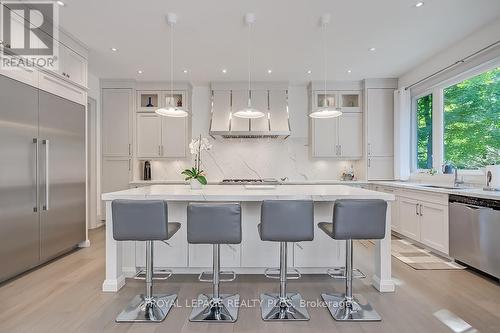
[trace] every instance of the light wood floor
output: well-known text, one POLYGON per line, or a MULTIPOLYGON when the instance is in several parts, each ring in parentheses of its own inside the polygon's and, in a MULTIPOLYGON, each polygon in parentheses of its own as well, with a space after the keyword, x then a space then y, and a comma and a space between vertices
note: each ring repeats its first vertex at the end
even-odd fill
MULTIPOLYGON (((191 309, 185 306, 187 300, 194 299, 199 292, 210 292, 210 284, 197 282, 194 276, 186 275, 176 276, 166 282, 157 282, 155 290, 160 293, 177 293, 179 297, 179 307, 172 309, 165 321, 158 324, 118 324, 114 322, 115 317, 135 294, 142 293, 144 285, 141 281, 131 281, 118 293, 103 293, 100 288, 104 277, 104 229, 98 229, 90 233, 91 247, 78 250, 64 257, 0 286, 0 332, 135 332, 346 332, 351 333, 382 332, 386 333, 417 332, 454 332, 432 314, 445 308, 481 332, 500 332, 500 287, 497 283, 468 271, 418 271, 393 258, 393 274, 398 284, 397 291, 391 294, 379 294, 370 284, 370 278, 355 281, 354 290, 369 300, 382 317, 382 323, 343 323, 334 321, 326 308, 308 308, 312 319, 307 322, 271 323, 261 321, 259 307, 241 307, 237 323, 231 324, 190 323, 188 319, 191 309)), ((278 291, 277 281, 255 276, 239 276, 235 282, 222 284, 222 292, 239 292, 243 300, 256 299, 261 292, 278 291)), ((305 276, 301 280, 289 282, 289 290, 299 291, 307 300, 319 300, 322 291, 342 292, 343 281, 334 281, 324 276, 305 276)), ((372 273, 372 247, 357 242, 355 249, 355 266, 361 268, 369 277, 372 273)))

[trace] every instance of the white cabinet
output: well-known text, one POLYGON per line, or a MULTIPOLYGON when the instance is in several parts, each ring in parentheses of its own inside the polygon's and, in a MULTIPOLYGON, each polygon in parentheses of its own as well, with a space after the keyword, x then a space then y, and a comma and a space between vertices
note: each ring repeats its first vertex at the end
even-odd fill
MULTIPOLYGON (((212 245, 204 244, 189 244, 189 267, 204 267, 202 268, 212 267, 213 250, 212 245)), ((240 267, 241 244, 220 244, 220 259, 221 267, 226 267, 231 268, 240 267)))
POLYGON ((392 180, 394 177, 394 164, 393 157, 375 156, 368 156, 367 162, 368 180, 392 180))
MULTIPOLYGON (((124 190, 129 188, 129 183, 132 177, 132 166, 131 159, 127 157, 112 157, 106 158, 106 157, 102 159, 101 177, 102 181, 101 186, 101 192, 104 193, 117 191, 124 190)), ((105 213, 104 201, 101 201, 101 212, 105 213)))
POLYGON ((420 193, 413 191, 403 191, 399 199, 399 207, 400 231, 401 234, 408 237, 445 254, 449 254, 449 221, 448 214, 447 195, 443 194, 438 194, 420 193))
POLYGON ((354 159, 358 159, 362 157, 362 140, 363 138, 362 133, 363 129, 362 122, 362 113, 343 113, 343 115, 339 117, 338 124, 338 134, 339 156, 345 158, 354 159))
POLYGON ((137 128, 137 133, 136 140, 137 144, 136 151, 137 157, 158 157, 162 156, 161 146, 162 142, 161 134, 162 134, 161 122, 159 118, 156 114, 137 114, 137 120, 136 124, 137 128))
POLYGON ((373 190, 387 193, 392 194, 395 196, 395 200, 391 202, 391 230, 401 233, 401 221, 399 217, 399 199, 398 192, 395 188, 386 187, 378 185, 373 185, 373 190))
POLYGON ((420 208, 420 219, 421 223, 420 230, 420 240, 423 244, 447 254, 449 253, 449 234, 448 211, 448 207, 432 203, 422 202, 420 208))
POLYGON ((371 89, 367 89, 366 104, 367 134, 367 164, 368 169, 367 176, 368 180, 389 180, 394 178, 394 168, 393 164, 394 146, 394 99, 393 95, 394 89, 371 89))
POLYGON ((70 83, 65 81, 45 72, 41 71, 39 73, 39 78, 38 87, 42 90, 64 98, 72 101, 82 105, 86 105, 87 101, 87 95, 85 91, 75 86, 70 83))
POLYGON ((399 215, 401 220, 401 224, 400 233, 403 235, 418 241, 420 240, 420 232, 419 209, 419 204, 417 200, 409 198, 404 197, 400 197, 399 204, 399 215))
POLYGON ((159 116, 155 114, 145 113, 137 113, 137 141, 137 157, 148 158, 162 157, 173 158, 179 158, 186 157, 188 124, 188 118, 176 118, 159 116))
POLYGON ((132 89, 107 89, 102 89, 102 150, 104 156, 132 156, 132 123, 131 119, 133 102, 132 89))
POLYGON ((64 77, 70 81, 81 86, 86 87, 87 85, 87 60, 80 55, 74 51, 67 47, 62 44, 59 44, 59 57, 58 68, 57 72, 64 77))
POLYGON ((340 117, 325 119, 311 119, 312 125, 312 153, 313 157, 331 157, 349 159, 358 159, 362 157, 362 113, 343 113, 340 117))
POLYGON ((317 109, 326 106, 332 107, 337 109, 343 112, 361 112, 361 95, 360 91, 335 91, 327 90, 326 92, 323 90, 319 90, 313 92, 312 110, 317 109))

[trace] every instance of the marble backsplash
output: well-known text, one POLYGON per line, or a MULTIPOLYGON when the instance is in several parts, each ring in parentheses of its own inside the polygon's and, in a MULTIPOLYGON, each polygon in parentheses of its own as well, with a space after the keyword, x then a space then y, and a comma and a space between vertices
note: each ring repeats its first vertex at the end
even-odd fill
MULTIPOLYGON (((320 180, 336 180, 340 179, 342 172, 352 165, 356 175, 359 174, 359 161, 340 161, 333 159, 319 159, 310 157, 307 138, 295 138, 291 137, 285 140, 275 139, 210 139, 213 146, 211 150, 202 152, 202 167, 205 171, 209 181, 219 181, 225 178, 281 178, 286 177, 291 181, 320 180)), ((152 180, 182 180, 183 176, 179 173, 184 169, 192 166, 192 158, 176 160, 152 160, 152 180)), ((141 179, 142 169, 140 163, 137 168, 138 172, 135 179, 141 179)))

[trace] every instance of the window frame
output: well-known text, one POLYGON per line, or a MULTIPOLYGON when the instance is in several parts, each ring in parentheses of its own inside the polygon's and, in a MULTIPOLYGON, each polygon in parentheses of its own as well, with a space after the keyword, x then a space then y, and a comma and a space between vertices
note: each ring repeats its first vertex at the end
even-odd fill
MULTIPOLYGON (((417 94, 411 96, 412 127, 411 132, 412 149, 411 154, 411 173, 417 173, 428 172, 430 169, 418 169, 417 143, 417 100, 422 97, 431 94, 433 99, 432 110, 433 162, 433 168, 442 174, 442 166, 444 162, 444 90, 449 87, 493 69, 500 67, 500 58, 496 58, 457 75, 425 89, 419 89, 417 94)), ((460 173, 464 175, 484 175, 483 169, 461 169, 460 173)))

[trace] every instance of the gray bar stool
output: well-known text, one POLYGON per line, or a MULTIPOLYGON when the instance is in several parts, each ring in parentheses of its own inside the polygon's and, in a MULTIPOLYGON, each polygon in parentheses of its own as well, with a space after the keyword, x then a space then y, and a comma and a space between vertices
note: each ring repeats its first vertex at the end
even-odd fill
POLYGON ((376 199, 365 200, 351 199, 344 199, 335 201, 333 213, 333 223, 322 222, 318 224, 319 228, 332 238, 336 240, 346 240, 346 245, 345 294, 322 294, 322 297, 326 304, 333 318, 339 321, 380 321, 382 317, 367 303, 361 304, 358 297, 353 297, 352 291, 353 271, 353 239, 363 240, 372 239, 381 239, 385 237, 386 229, 386 216, 387 204, 385 201, 376 199))
POLYGON ((180 223, 176 223, 168 222, 168 211, 167 202, 159 200, 113 200, 112 205, 113 238, 118 241, 146 241, 146 294, 136 295, 124 310, 116 317, 116 322, 160 322, 164 320, 177 297, 177 294, 167 295, 153 295, 153 240, 164 241, 170 239, 180 228, 180 223))
POLYGON ((213 250, 213 271, 200 273, 199 280, 205 282, 212 282, 212 294, 203 294, 199 295, 189 319, 190 321, 199 322, 211 321, 218 322, 235 322, 237 319, 239 303, 239 294, 219 294, 219 282, 233 281, 235 278, 235 272, 220 271, 220 244, 240 244, 242 239, 241 222, 241 206, 237 203, 189 203, 187 210, 187 235, 188 243, 193 244, 212 244, 213 250), (227 279, 221 279, 221 275, 226 275, 231 273, 232 277, 227 279), (210 279, 202 277, 206 274, 210 274, 213 277, 210 279))
POLYGON ((309 320, 310 317, 299 293, 287 293, 287 279, 297 279, 301 276, 299 270, 291 269, 295 272, 296 276, 292 277, 288 277, 287 256, 287 242, 291 242, 312 241, 314 237, 314 206, 312 201, 298 200, 271 200, 267 201, 263 201, 261 207, 261 222, 258 227, 261 240, 268 241, 280 242, 280 269, 267 269, 265 273, 266 277, 280 279, 280 290, 279 294, 261 294, 261 311, 262 319, 266 321, 295 320, 309 320))

